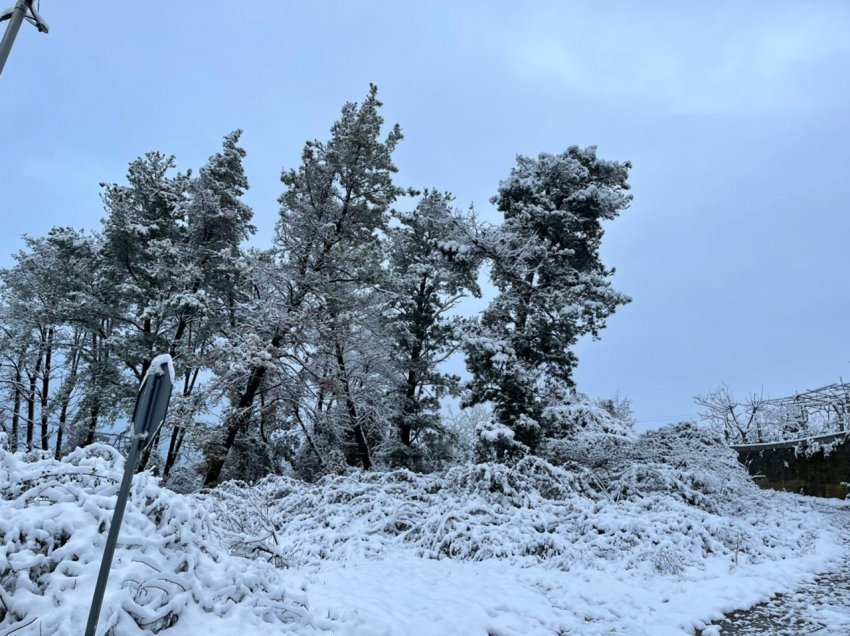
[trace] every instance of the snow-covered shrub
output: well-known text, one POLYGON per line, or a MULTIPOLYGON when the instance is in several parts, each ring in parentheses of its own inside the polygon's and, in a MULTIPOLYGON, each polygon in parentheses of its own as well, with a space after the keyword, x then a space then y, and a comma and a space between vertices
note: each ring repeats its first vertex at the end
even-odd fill
MULTIPOLYGON (((253 485, 235 481, 189 496, 175 495, 145 473, 135 478, 101 620, 108 636, 152 634, 166 629, 211 624, 210 619, 231 621, 246 633, 264 633, 272 622, 276 633, 340 628, 335 619, 312 616, 302 590, 286 587, 287 568, 315 568, 320 561, 355 562, 359 559, 394 559, 401 556, 472 561, 494 559, 561 570, 589 568, 611 572, 634 570, 641 576, 675 576, 705 565, 707 557, 719 557, 731 566, 801 556, 815 545, 822 519, 791 503, 788 495, 744 487, 733 494, 739 474, 717 450, 715 440, 688 424, 640 436, 621 462, 595 470, 571 462, 558 467, 534 455, 511 463, 466 464, 438 473, 354 471, 309 483, 287 476, 270 476, 253 485), (718 482, 729 480, 729 492, 718 482)), ((95 445, 57 461, 0 453, 0 633, 78 634, 85 620, 122 466, 121 455, 107 446, 95 445)))
POLYGON ((233 482, 198 496, 207 500, 214 510, 223 539, 229 541, 233 551, 295 566, 318 559, 344 559, 354 556, 378 557, 391 548, 407 546, 423 556, 478 560, 490 558, 527 557, 537 560, 569 550, 569 539, 554 530, 562 523, 567 523, 576 506, 594 506, 601 489, 586 470, 578 469, 575 473, 550 465, 538 458, 527 457, 512 467, 499 463, 475 464, 453 468, 441 475, 422 475, 403 470, 381 473, 355 473, 344 476, 330 476, 311 486, 283 477, 270 477, 253 487, 233 482))
POLYGON ((646 432, 626 448, 618 463, 608 468, 609 491, 615 500, 644 498, 651 493, 662 493, 711 512, 721 512, 725 506, 757 490, 744 468, 738 461, 736 453, 730 449, 715 431, 689 423, 681 423, 646 432))
MULTIPOLYGON (((73 452, 60 461, 45 459, 32 460, 0 450, 0 538, 0 629, 2 633, 78 635, 84 626, 123 467, 123 457, 111 447, 97 444, 73 452)), ((236 616, 247 625, 259 625, 266 621, 301 627, 311 619, 303 592, 288 590, 279 570, 262 563, 253 563, 229 554, 212 532, 206 512, 197 500, 165 491, 148 473, 135 476, 101 615, 98 632, 109 636, 151 635, 179 623, 184 612, 206 613, 220 617, 236 616)))
POLYGON ((539 448, 539 455, 547 461, 556 465, 565 465, 571 463, 576 463, 591 469, 599 469, 620 461, 628 452, 629 447, 633 444, 633 438, 629 436, 592 432, 580 432, 570 439, 558 439, 546 438, 539 448))
POLYGON ((563 500, 569 497, 579 495, 594 499, 598 498, 602 489, 590 471, 578 465, 574 465, 564 468, 555 466, 537 457, 527 456, 518 461, 513 467, 498 463, 478 464, 455 467, 445 473, 446 486, 453 491, 473 495, 492 500, 495 493, 497 503, 509 502, 513 506, 524 506, 534 497, 556 500, 563 500))
POLYGON ((493 410, 489 404, 478 404, 462 409, 457 413, 450 409, 443 417, 444 427, 454 436, 454 443, 450 450, 450 459, 452 464, 462 464, 474 461, 478 440, 477 431, 479 426, 493 420, 493 410))
MULTIPOLYGON (((524 444, 516 439, 514 430, 493 420, 478 423, 475 428, 476 440, 475 454, 477 460, 481 462, 500 461, 508 461, 523 457, 528 454, 529 448, 524 444)), ((520 425, 531 427, 538 425, 522 414, 518 419, 520 425)))
POLYGON ((549 436, 543 440, 538 451, 541 457, 556 465, 575 462, 593 469, 601 468, 620 460, 634 440, 632 429, 633 421, 628 400, 620 398, 593 402, 577 392, 569 403, 548 408, 545 412, 549 425, 549 436))
POLYGON ((707 555, 732 559, 739 553, 754 561, 800 554, 812 541, 801 513, 794 511, 786 526, 759 510, 771 495, 750 486, 746 476, 735 500, 716 483, 730 476, 724 462, 690 456, 714 445, 688 426, 649 436, 636 443, 630 460, 597 472, 575 463, 556 466, 537 456, 527 456, 511 464, 493 462, 455 467, 444 472, 423 475, 404 470, 327 476, 312 486, 286 477, 269 477, 252 487, 234 482, 198 495, 215 514, 220 537, 235 553, 295 567, 327 559, 386 558, 398 550, 410 550, 422 557, 476 561, 497 558, 567 570, 577 564, 597 568, 649 568, 653 573, 674 574, 689 566, 699 567, 707 555), (656 457, 664 454, 663 461, 636 460, 636 456, 656 457), (694 466, 700 477, 690 477, 687 466, 694 466), (712 480, 712 465, 720 467, 712 480))
POLYGON ((547 424, 547 436, 558 439, 563 439, 571 437, 583 432, 624 436, 630 435, 632 431, 632 424, 628 411, 628 407, 611 400, 594 403, 581 393, 575 393, 570 400, 561 404, 551 405, 544 410, 543 414, 547 424))

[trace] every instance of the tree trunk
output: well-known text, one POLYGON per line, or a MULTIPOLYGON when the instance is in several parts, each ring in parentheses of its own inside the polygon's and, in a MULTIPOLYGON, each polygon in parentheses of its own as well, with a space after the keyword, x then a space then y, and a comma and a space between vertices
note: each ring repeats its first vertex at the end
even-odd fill
POLYGON ((61 459, 61 451, 67 415, 67 403, 63 403, 60 413, 59 421, 58 425, 54 456, 56 460, 61 459))
POLYGON ((22 378, 19 364, 15 370, 14 396, 12 422, 11 424, 12 432, 11 448, 12 452, 17 452, 19 439, 19 423, 21 407, 21 388, 22 378))
POLYGON ((158 446, 162 429, 161 425, 155 435, 153 440, 149 443, 142 453, 135 470, 136 474, 140 473, 145 470, 152 454, 158 446))
POLYGON ((37 379, 40 372, 42 361, 40 353, 34 372, 28 374, 29 384, 29 389, 26 397, 27 405, 27 419, 26 442, 27 452, 31 452, 34 447, 35 408, 37 379))
POLYGON ((85 439, 82 445, 87 446, 94 443, 100 407, 99 384, 99 370, 98 368, 101 363, 101 353, 98 348, 99 346, 97 333, 92 333, 92 361, 90 367, 92 378, 92 401, 89 410, 89 421, 85 439))
POLYGON ((33 371, 27 373, 29 384, 29 389, 26 397, 27 405, 27 420, 26 443, 27 452, 31 452, 34 447, 35 409, 36 393, 37 381, 41 373, 43 362, 44 352, 45 336, 44 331, 41 331, 41 338, 35 367, 33 371))
POLYGON ((236 408, 227 419, 225 436, 221 444, 209 450, 207 457, 207 470, 204 481, 204 487, 211 487, 217 484, 228 453, 232 447, 238 432, 246 426, 250 417, 250 409, 267 371, 265 366, 255 366, 252 370, 245 390, 242 394, 236 408))
MULTIPOLYGON (((413 404, 418 381, 416 371, 411 368, 408 372, 405 394, 405 399, 402 412, 403 416, 400 423, 400 438, 403 444, 410 447, 412 443, 411 434, 412 428, 406 416, 412 415, 414 411, 413 404)), ((417 361, 412 358, 412 365, 417 361)))
POLYGON ((415 325, 415 344, 411 347, 405 390, 404 402, 402 406, 402 416, 399 423, 399 433, 401 442, 409 448, 412 444, 412 428, 407 417, 414 414, 417 409, 415 403, 416 392, 419 382, 419 375, 417 371, 422 355, 427 335, 428 327, 423 318, 429 297, 427 276, 423 275, 416 295, 416 311, 417 321, 415 325))
POLYGON ((181 428, 175 423, 173 426, 168 449, 166 455, 166 459, 163 471, 163 481, 167 480, 176 458, 176 451, 177 439, 181 428))
POLYGON ((48 408, 50 377, 51 373, 52 349, 54 331, 53 327, 48 327, 47 331, 46 340, 44 344, 44 367, 42 377, 40 408, 41 448, 44 452, 49 450, 48 408))
POLYGON ((320 465, 324 468, 327 466, 317 446, 313 437, 310 433, 300 414, 299 407, 296 405, 293 410, 295 419, 299 424, 310 446, 318 460, 320 465))
POLYGON ((168 450, 166 456, 166 461, 164 466, 162 478, 165 483, 177 459, 184 434, 185 429, 175 424, 173 428, 168 450))
POLYGON ((79 340, 75 337, 75 347, 72 353, 70 370, 68 375, 61 390, 60 401, 60 411, 54 455, 57 460, 61 458, 61 452, 64 433, 71 396, 76 385, 78 369, 81 355, 79 340))
POLYGON ((138 474, 144 471, 153 451, 158 447, 161 435, 162 427, 160 426, 153 439, 144 450, 141 460, 139 461, 134 473, 138 474))
POLYGON ((91 407, 89 415, 89 423, 84 445, 85 446, 93 444, 95 440, 95 436, 99 414, 100 409, 99 400, 91 407))
MULTIPOLYGON (((162 477, 163 481, 166 481, 178 457, 181 445, 185 435, 185 426, 181 426, 176 421, 172 428, 172 432, 166 456, 162 477)), ((200 369, 196 367, 192 373, 188 369, 184 375, 184 384, 182 394, 184 398, 188 398, 192 394, 200 369)))
POLYGON ((337 339, 335 342, 335 350, 337 367, 344 394, 344 398, 354 440, 356 447, 355 459, 360 462, 363 468, 367 470, 372 467, 367 441, 362 427, 359 421, 356 405, 351 390, 344 359, 343 351, 340 343, 337 339))

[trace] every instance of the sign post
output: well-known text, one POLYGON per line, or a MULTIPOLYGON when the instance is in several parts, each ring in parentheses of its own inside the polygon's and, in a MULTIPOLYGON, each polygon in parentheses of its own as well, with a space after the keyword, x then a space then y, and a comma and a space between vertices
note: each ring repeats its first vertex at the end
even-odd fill
POLYGON ((139 389, 133 416, 132 427, 133 433, 127 458, 106 543, 85 632, 85 636, 94 636, 99 617, 108 578, 133 476, 139 455, 153 440, 165 417, 173 385, 173 371, 172 360, 169 355, 161 355, 154 359, 139 389))

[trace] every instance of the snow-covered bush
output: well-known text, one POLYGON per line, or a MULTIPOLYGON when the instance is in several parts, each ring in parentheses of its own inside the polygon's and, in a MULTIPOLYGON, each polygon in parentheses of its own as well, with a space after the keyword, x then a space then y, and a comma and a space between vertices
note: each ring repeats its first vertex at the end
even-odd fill
MULTIPOLYGON (((523 457, 529 453, 529 448, 524 444, 516 439, 514 430, 494 420, 484 421, 476 425, 475 432, 476 437, 475 456, 479 462, 502 461, 510 461, 523 457)), ((523 422, 525 416, 519 416, 518 421, 523 422)), ((529 420, 530 425, 535 425, 529 420)))
MULTIPOLYGON (((537 455, 556 465, 576 463, 592 468, 598 468, 617 460, 624 452, 624 448, 632 442, 634 421, 628 400, 623 398, 593 401, 583 394, 572 390, 561 402, 547 406, 542 413, 542 419, 545 423, 540 440, 535 451, 537 455)), ((478 441, 476 448, 476 458, 480 461, 509 461, 518 459, 529 453, 530 449, 516 439, 514 430, 491 419, 478 422, 475 430, 478 441)), ((528 420, 524 425, 530 428, 538 425, 528 420)), ((525 416, 519 416, 522 421, 525 416)))
POLYGON ((811 542, 810 527, 796 511, 787 528, 759 510, 769 495, 753 487, 740 467, 728 464, 727 449, 688 424, 638 438, 615 466, 594 471, 573 462, 558 467, 537 456, 527 456, 511 464, 494 462, 454 467, 444 472, 421 475, 405 470, 328 476, 312 486, 286 477, 269 477, 252 487, 232 482, 200 496, 214 512, 221 537, 238 553, 296 567, 320 560, 347 561, 354 558, 384 558, 398 550, 410 550, 423 557, 475 561, 496 558, 563 569, 579 564, 596 568, 648 568, 653 572, 674 574, 689 566, 700 566, 706 556, 717 555, 732 561, 739 553, 754 561, 779 558, 805 551, 811 542))
POLYGON ((608 469, 609 490, 615 499, 641 499, 652 493, 662 493, 711 512, 722 512, 727 504, 734 503, 757 489, 744 468, 738 461, 736 453, 728 447, 716 431, 690 423, 681 423, 646 432, 631 445, 627 446, 619 461, 608 469))
POLYGON ((543 502, 552 502, 553 507, 569 509, 571 498, 591 503, 600 496, 601 487, 593 482, 592 474, 577 467, 575 473, 551 465, 537 458, 527 457, 512 467, 497 463, 467 465, 451 469, 440 475, 419 475, 406 470, 327 477, 312 486, 284 477, 270 477, 253 487, 233 481, 200 496, 212 505, 222 536, 237 554, 263 557, 274 562, 296 565, 316 559, 342 559, 353 554, 377 557, 393 546, 407 545, 428 556, 448 556, 471 560, 503 556, 519 556, 540 553, 536 541, 522 538, 529 533, 549 535, 545 530, 533 531, 534 521, 521 512, 534 510, 543 502))
POLYGON ((575 393, 570 400, 558 405, 551 405, 545 409, 543 413, 547 423, 547 436, 559 439, 567 438, 584 432, 589 433, 628 436, 632 431, 632 422, 627 410, 623 412, 618 412, 622 409, 628 409, 628 406, 621 407, 612 400, 593 402, 581 393, 575 393))
MULTIPOLYGON (((61 461, 45 458, 32 460, 0 450, 0 538, 0 629, 1 633, 80 635, 86 620, 124 460, 114 448, 99 444, 76 450, 61 461)), ((99 633, 111 636, 154 634, 178 623, 185 611, 235 618, 247 625, 260 625, 265 621, 302 626, 311 620, 302 591, 288 589, 279 570, 263 563, 252 563, 231 555, 215 538, 205 511, 196 500, 162 489, 152 477, 143 473, 134 480, 100 620, 99 633)))
POLYGON ((559 466, 572 461, 596 470, 621 460, 634 440, 633 421, 628 400, 620 398, 593 402, 584 395, 576 392, 570 402, 548 408, 545 413, 549 424, 549 436, 542 440, 538 454, 550 462, 559 466))

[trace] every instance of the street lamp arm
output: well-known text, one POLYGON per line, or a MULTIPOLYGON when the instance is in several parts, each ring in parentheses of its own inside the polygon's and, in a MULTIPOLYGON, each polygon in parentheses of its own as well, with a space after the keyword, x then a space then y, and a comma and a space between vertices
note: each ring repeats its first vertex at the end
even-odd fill
POLYGON ((29 15, 26 16, 27 21, 34 25, 40 33, 49 33, 49 26, 41 17, 33 3, 28 1, 29 15))

